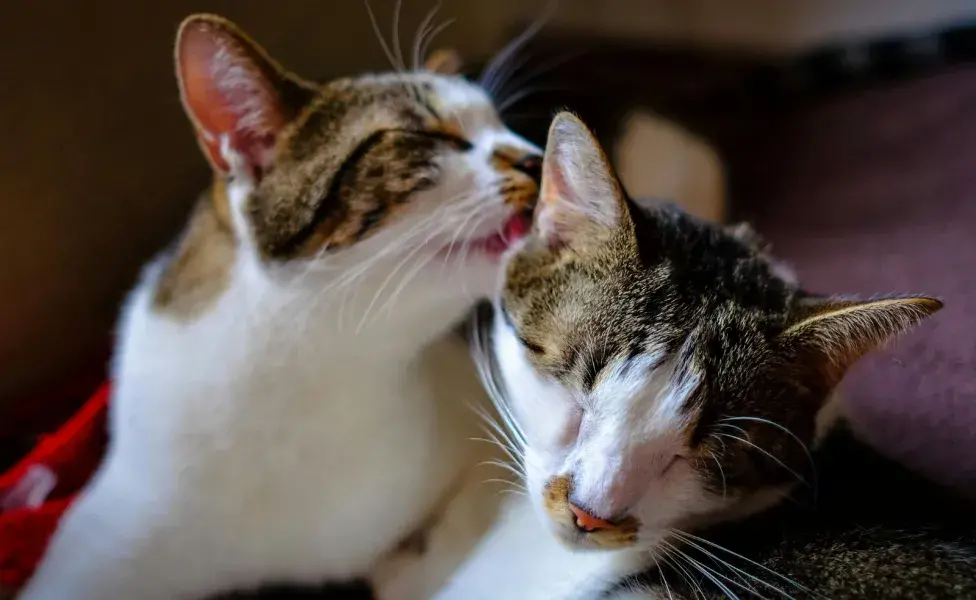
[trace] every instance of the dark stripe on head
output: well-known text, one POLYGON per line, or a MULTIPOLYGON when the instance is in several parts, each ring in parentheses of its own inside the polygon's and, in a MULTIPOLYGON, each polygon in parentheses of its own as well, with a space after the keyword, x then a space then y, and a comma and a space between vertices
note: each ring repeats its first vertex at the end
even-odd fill
POLYGON ((291 237, 278 243, 275 247, 271 248, 271 254, 280 256, 294 254, 314 234, 325 220, 336 215, 338 211, 345 210, 338 198, 338 192, 349 173, 352 173, 358 164, 368 152, 384 140, 391 130, 381 130, 373 133, 364 139, 342 162, 330 184, 329 190, 320 203, 316 206, 313 218, 291 237))

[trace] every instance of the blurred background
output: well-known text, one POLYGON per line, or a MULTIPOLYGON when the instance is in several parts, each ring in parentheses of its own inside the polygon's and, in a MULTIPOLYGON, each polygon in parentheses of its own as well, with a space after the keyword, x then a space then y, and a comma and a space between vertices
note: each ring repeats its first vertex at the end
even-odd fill
MULTIPOLYGON (((976 457, 976 338, 972 274, 976 265, 976 50, 976 1, 959 0, 561 0, 551 21, 525 52, 517 99, 507 116, 517 129, 538 140, 555 108, 567 106, 581 112, 608 144, 616 144, 625 114, 645 109, 674 119, 714 149, 726 163, 731 216, 751 219, 814 288, 864 293, 915 291, 946 296, 951 304, 936 323, 875 362, 850 386, 872 437, 903 458, 946 479, 976 489, 976 466, 943 468, 963 442, 976 457), (932 436, 892 445, 910 420, 926 423, 932 436), (893 389, 901 397, 894 407, 888 400, 893 389)), ((208 173, 180 108, 170 54, 177 25, 189 12, 218 12, 237 22, 288 68, 312 80, 389 67, 360 0, 170 0, 159 2, 50 0, 42 3, 11 0, 0 6, 0 47, 5 78, 0 100, 0 199, 4 216, 0 227, 0 403, 15 407, 96 362, 102 366, 119 305, 142 263, 175 236, 208 173)), ((544 9, 544 3, 525 0, 444 0, 439 19, 456 18, 434 44, 456 47, 475 70, 544 9)), ((432 0, 404 0, 400 22, 405 44, 433 4, 432 0)), ((387 36, 394 0, 371 0, 387 36)))

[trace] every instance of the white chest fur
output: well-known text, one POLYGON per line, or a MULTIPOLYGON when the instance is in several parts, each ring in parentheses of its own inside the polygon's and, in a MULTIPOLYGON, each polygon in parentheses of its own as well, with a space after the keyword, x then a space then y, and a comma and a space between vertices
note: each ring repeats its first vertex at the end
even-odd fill
POLYGON ((335 307, 315 297, 319 290, 276 287, 239 260, 229 289, 210 312, 189 323, 154 313, 150 307, 151 286, 157 267, 149 267, 146 281, 134 292, 124 318, 112 403, 113 443, 102 469, 63 522, 38 573, 23 597, 34 599, 168 598, 200 595, 275 580, 310 582, 366 574, 387 550, 420 523, 468 463, 477 424, 469 405, 480 401, 481 391, 461 340, 435 341, 468 306, 447 298, 424 318, 390 319, 359 331, 337 319, 335 307))

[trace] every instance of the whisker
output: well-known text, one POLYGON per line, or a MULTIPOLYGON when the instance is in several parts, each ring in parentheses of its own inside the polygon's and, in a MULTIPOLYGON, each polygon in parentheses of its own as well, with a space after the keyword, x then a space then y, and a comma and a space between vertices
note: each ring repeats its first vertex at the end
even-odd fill
POLYGON ((472 358, 484 387, 506 427, 517 441, 518 448, 526 447, 526 438, 513 413, 506 398, 506 394, 502 390, 501 380, 491 350, 488 346, 490 335, 491 320, 480 316, 476 313, 471 321, 470 344, 472 358))
POLYGON ((695 598, 706 598, 704 591, 701 587, 700 582, 695 579, 681 564, 677 562, 676 557, 666 555, 662 555, 660 558, 668 565, 675 569, 685 582, 693 587, 692 591, 695 593, 695 598))
MULTIPOLYGON (((481 407, 474 407, 474 412, 496 433, 500 436, 503 441, 507 443, 507 447, 513 450, 518 456, 522 456, 523 446, 519 445, 509 434, 503 426, 498 423, 481 407)), ((485 431, 490 435, 491 431, 485 431)))
POLYGON ((495 76, 495 80, 493 84, 493 89, 489 94, 497 102, 504 98, 504 91, 508 85, 509 80, 517 73, 527 65, 532 56, 531 53, 525 53, 516 59, 508 61, 506 65, 498 70, 495 76))
MULTIPOLYGON (((419 225, 409 232, 408 239, 418 236, 424 232, 424 226, 432 229, 423 241, 410 250, 388 275, 374 295, 363 314, 357 328, 357 334, 366 325, 370 313, 384 291, 401 269, 421 251, 431 240, 442 232, 451 224, 451 219, 443 218, 442 213, 451 211, 441 210, 436 210, 419 225), (434 219, 438 215, 441 219, 434 219)), ((399 251, 397 245, 390 244, 371 259, 374 263, 381 255, 390 254, 389 249, 391 245, 399 251)), ((456 210, 466 206, 466 202, 461 202, 454 205, 445 205, 450 208, 456 210)))
POLYGON ((493 86, 496 85, 496 75, 499 69, 539 33, 552 17, 558 4, 558 0, 550 0, 541 16, 532 23, 520 34, 503 47, 487 65, 479 79, 479 83, 493 96, 495 90, 493 86))
POLYGON ((517 464, 520 462, 518 457, 512 451, 508 446, 497 440, 485 438, 470 438, 470 441, 478 441, 488 443, 496 446, 503 450, 510 459, 517 464))
POLYGON ((701 537, 682 531, 677 531, 683 536, 709 546, 719 551, 724 552, 734 557, 747 562, 782 580, 801 591, 813 595, 820 596, 796 581, 785 576, 755 561, 711 541, 701 537))
MULTIPOLYGON (((499 103, 506 100, 505 89, 511 89, 516 90, 533 82, 534 81, 587 54, 588 50, 577 50, 577 51, 561 55, 543 63, 531 72, 524 76, 510 81, 503 81, 499 87, 497 94, 499 103)), ((512 75, 517 72, 513 70, 512 75)))
MULTIPOLYGON (((368 321, 370 313, 382 294, 393 279, 405 265, 424 249, 424 243, 417 245, 410 251, 406 255, 391 271, 383 281, 364 311, 356 329, 357 334, 361 331, 368 321)), ((429 241, 438 234, 443 227, 429 234, 425 241, 429 241)))
POLYGON ((489 460, 478 464, 478 466, 492 466, 503 469, 520 479, 524 479, 524 474, 519 470, 507 463, 495 460, 489 460))
POLYGON ((818 472, 814 458, 808 446, 794 433, 789 429, 781 424, 768 419, 748 416, 735 416, 721 418, 719 422, 738 421, 749 421, 766 424, 776 428, 782 431, 792 438, 804 451, 810 464, 813 481, 813 487, 816 492, 818 477, 818 472))
POLYGON ((717 456, 713 452, 709 452, 709 456, 714 460, 719 470, 722 479, 723 487, 723 502, 727 497, 727 487, 726 476, 723 468, 717 456))
POLYGON ((422 43, 420 51, 420 56, 424 59, 426 58, 429 47, 440 33, 441 33, 449 26, 456 22, 456 18, 450 18, 432 29, 428 34, 426 38, 422 43))
POLYGON ((381 46, 384 53, 390 62, 392 69, 399 70, 395 55, 391 51, 382 33, 371 6, 369 0, 363 0, 365 6, 375 35, 381 46))
POLYGON ((575 90, 564 86, 542 86, 538 87, 527 88, 514 93, 508 97, 502 102, 498 103, 498 113, 504 113, 510 108, 519 102, 537 94, 549 92, 570 92, 575 90))
POLYGON ((506 432, 506 428, 501 425, 488 414, 487 410, 479 406, 476 406, 471 408, 475 413, 490 429, 483 429, 481 430, 495 442, 510 450, 512 459, 519 463, 523 462, 524 446, 517 445, 516 441, 506 432), (498 435, 502 438, 500 441, 498 435))
POLYGON ((402 4, 402 0, 396 0, 393 13, 392 34, 392 46, 397 60, 398 70, 402 71, 406 69, 403 58, 402 50, 399 37, 399 23, 402 4))
POLYGON ((717 422, 717 426, 725 427, 734 429, 742 433, 743 436, 748 439, 751 439, 747 431, 740 427, 732 424, 717 422))
POLYGON ((716 433, 716 435, 739 441, 753 448, 762 453, 791 474, 800 482, 805 485, 809 485, 803 477, 795 471, 789 467, 773 454, 748 440, 728 434, 720 433, 716 433))
POLYGON ((519 445, 515 438, 508 433, 507 427, 500 424, 493 418, 488 413, 484 408, 476 406, 472 408, 476 415, 480 417, 491 430, 485 432, 491 435, 493 431, 505 442, 507 446, 513 450, 517 455, 521 456, 524 446, 519 445))
POLYGON ((422 58, 421 49, 424 39, 428 35, 428 30, 442 5, 442 0, 438 0, 434 7, 429 11, 419 25, 415 33, 412 54, 412 62, 413 70, 417 71, 421 69, 421 64, 422 58))
POLYGON ((656 557, 653 557, 652 559, 660 575, 663 582, 668 595, 669 600, 674 600, 673 596, 670 590, 670 588, 663 570, 660 565, 656 557))
POLYGON ((515 491, 526 492, 527 490, 522 486, 515 484, 509 480, 505 479, 495 478, 490 478, 483 481, 482 484, 495 483, 504 484, 510 487, 510 491, 515 491))
MULTIPOLYGON (((682 534, 683 533, 674 529, 673 533, 681 539, 685 543, 701 552, 717 563, 728 568, 741 576, 745 577, 765 586, 787 598, 795 600, 795 598, 783 590, 745 571, 718 557, 682 534)), ((749 591, 757 595, 759 593, 749 585, 749 591)))
POLYGON ((728 452, 726 444, 723 440, 715 435, 715 433, 710 433, 708 437, 714 439, 721 444, 722 448, 722 456, 726 455, 728 452))
POLYGON ((714 584, 731 600, 739 600, 738 596, 719 580, 715 575, 722 576, 719 574, 712 575, 713 571, 704 565, 690 557, 689 555, 667 542, 661 542, 670 547, 676 558, 680 557, 692 568, 699 572, 714 584))

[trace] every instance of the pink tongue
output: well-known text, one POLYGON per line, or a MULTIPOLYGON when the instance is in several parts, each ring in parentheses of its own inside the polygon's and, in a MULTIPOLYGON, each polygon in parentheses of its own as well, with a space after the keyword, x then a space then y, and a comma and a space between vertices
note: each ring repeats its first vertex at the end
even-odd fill
POLYGON ((502 237, 496 235, 486 239, 484 243, 484 247, 487 252, 491 254, 501 254, 506 250, 508 245, 502 237))
POLYGON ((508 220, 505 225, 505 229, 504 236, 507 240, 512 241, 520 239, 526 235, 529 232, 530 220, 521 215, 516 215, 508 220))

